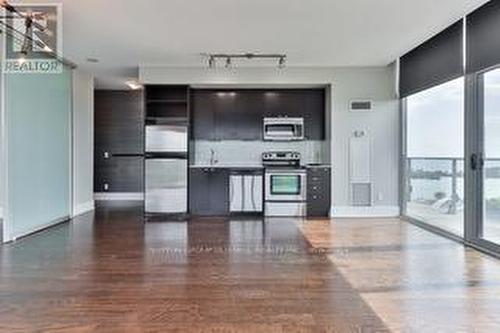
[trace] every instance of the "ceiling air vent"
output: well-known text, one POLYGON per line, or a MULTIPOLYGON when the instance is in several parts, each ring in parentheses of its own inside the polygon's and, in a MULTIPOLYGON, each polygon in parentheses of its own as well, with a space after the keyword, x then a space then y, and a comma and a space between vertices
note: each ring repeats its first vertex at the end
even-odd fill
POLYGON ((372 111, 373 104, 372 101, 368 100, 354 100, 349 102, 349 111, 354 112, 367 112, 372 111))

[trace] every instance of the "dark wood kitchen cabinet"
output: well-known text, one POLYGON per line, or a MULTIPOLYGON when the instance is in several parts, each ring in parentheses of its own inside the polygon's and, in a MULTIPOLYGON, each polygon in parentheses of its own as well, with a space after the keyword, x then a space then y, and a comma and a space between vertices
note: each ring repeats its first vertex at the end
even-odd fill
POLYGON ((94 192, 143 192, 143 164, 144 142, 144 121, 143 94, 139 91, 124 91, 99 90, 95 91, 94 108, 94 192))
POLYGON ((263 117, 303 117, 305 122, 305 135, 307 140, 325 140, 325 89, 320 88, 316 89, 195 89, 191 89, 192 139, 199 140, 263 140, 263 117))
POLYGON ((263 136, 262 133, 262 120, 263 104, 259 94, 253 94, 249 91, 217 90, 194 90, 191 98, 192 120, 192 138, 198 140, 261 140, 263 136))
POLYGON ((325 123, 326 101, 325 89, 280 89, 266 91, 264 94, 266 102, 264 112, 264 117, 303 117, 305 128, 305 140, 325 140, 325 123))
POLYGON ((201 216, 223 216, 229 214, 229 170, 222 168, 190 168, 189 189, 189 200, 190 214, 201 216))
POLYGON ((121 156, 107 159, 101 161, 95 165, 94 182, 94 192, 118 192, 137 193, 143 191, 143 172, 144 162, 142 156, 121 156))
POLYGON ((331 204, 331 167, 312 167, 307 169, 307 216, 312 217, 328 217, 329 215, 331 204))
POLYGON ((136 91, 121 91, 97 90, 95 93, 95 113, 94 117, 95 133, 95 153, 96 157, 103 156, 104 152, 108 152, 112 154, 143 154, 144 150, 144 119, 143 96, 142 92, 136 91))
POLYGON ((211 141, 216 140, 215 129, 215 96, 211 90, 198 90, 194 91, 192 90, 190 103, 191 107, 191 138, 198 140, 207 140, 211 141))
POLYGON ((262 140, 263 136, 263 131, 262 129, 264 102, 260 94, 243 91, 244 92, 227 92, 225 97, 217 100, 215 111, 215 123, 216 139, 221 140, 262 140))

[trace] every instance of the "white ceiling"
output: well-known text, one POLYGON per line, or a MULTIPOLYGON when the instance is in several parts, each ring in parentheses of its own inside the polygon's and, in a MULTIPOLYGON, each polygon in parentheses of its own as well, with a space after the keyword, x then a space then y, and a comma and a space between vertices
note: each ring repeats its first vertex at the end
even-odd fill
POLYGON ((205 59, 199 54, 206 52, 242 52, 287 53, 287 66, 377 66, 389 64, 398 57, 482 4, 488 0, 140 0, 31 0, 27 2, 64 2, 64 46, 65 56, 96 75, 100 87, 125 87, 124 80, 136 77, 138 64, 154 64, 195 66, 206 65, 205 59), (99 59, 99 64, 90 64, 85 61, 90 57, 99 59))

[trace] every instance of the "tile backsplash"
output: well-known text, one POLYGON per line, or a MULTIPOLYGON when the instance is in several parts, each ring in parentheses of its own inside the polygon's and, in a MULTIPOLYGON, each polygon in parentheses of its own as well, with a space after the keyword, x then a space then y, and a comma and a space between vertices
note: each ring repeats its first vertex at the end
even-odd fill
POLYGON ((232 164, 239 165, 244 164, 253 165, 261 163, 261 153, 269 151, 296 151, 302 154, 302 164, 313 163, 329 163, 328 156, 328 141, 307 141, 285 142, 251 141, 192 141, 194 152, 194 160, 193 164, 203 165, 209 163, 211 155, 211 149, 215 150, 215 158, 219 164, 232 164))

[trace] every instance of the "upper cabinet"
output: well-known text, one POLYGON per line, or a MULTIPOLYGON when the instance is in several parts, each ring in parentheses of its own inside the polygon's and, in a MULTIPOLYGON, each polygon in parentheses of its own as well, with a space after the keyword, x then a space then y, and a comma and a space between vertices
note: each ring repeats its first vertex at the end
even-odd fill
POLYGON ((203 140, 216 140, 215 129, 215 97, 211 90, 191 90, 191 133, 192 139, 203 140))
POLYGON ((264 117, 303 117, 305 124, 305 140, 325 140, 325 123, 326 101, 325 89, 281 89, 279 90, 268 90, 263 92, 265 102, 264 117))
POLYGON ((192 139, 201 140, 263 140, 263 117, 305 117, 305 134, 307 140, 325 140, 325 89, 230 89, 215 89, 211 90, 203 89, 191 89, 192 139))
POLYGON ((261 140, 263 136, 262 129, 262 121, 264 104, 260 95, 252 91, 241 91, 235 92, 229 91, 227 92, 220 92, 216 94, 217 97, 215 107, 215 126, 216 138, 219 140, 261 140))

